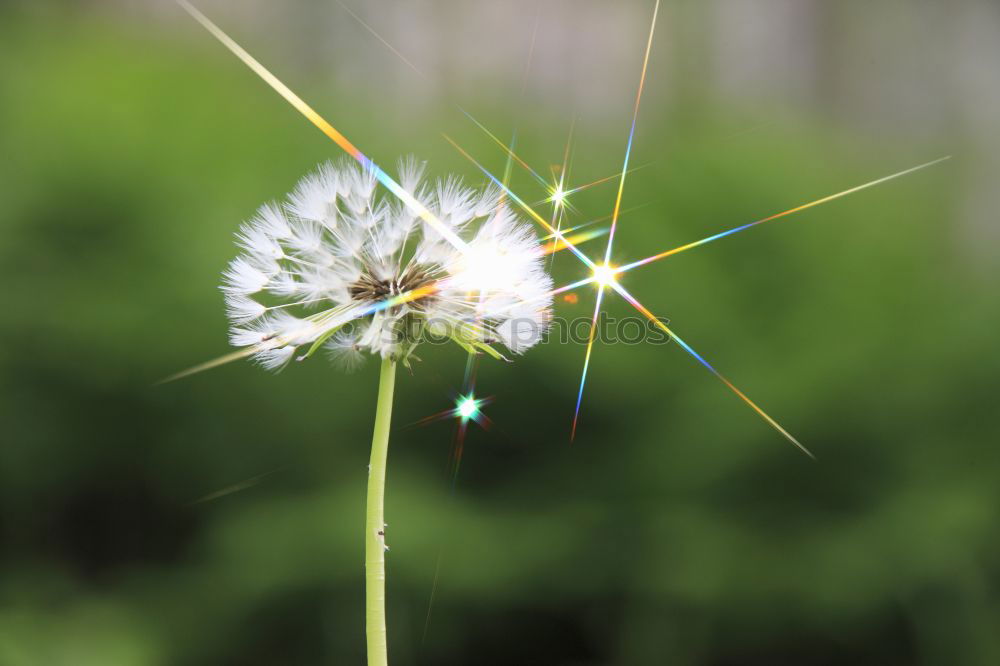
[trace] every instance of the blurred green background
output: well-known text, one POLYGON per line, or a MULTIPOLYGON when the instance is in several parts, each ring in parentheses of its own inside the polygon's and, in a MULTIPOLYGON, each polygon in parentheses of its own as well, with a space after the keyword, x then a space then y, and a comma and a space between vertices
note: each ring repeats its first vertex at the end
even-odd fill
MULTIPOLYGON (((453 423, 412 424, 451 405, 466 362, 459 348, 435 348, 398 381, 387 495, 390 653, 397 664, 1000 664, 1000 581, 997 304, 998 11, 988 3, 717 2, 663 2, 650 67, 629 178, 614 258, 621 264, 932 159, 955 155, 942 165, 630 272, 623 283, 816 453, 817 463, 799 454, 676 345, 602 345, 595 350, 577 440, 567 441, 584 347, 549 343, 511 364, 481 363, 478 384, 495 428, 470 430, 457 480, 448 475, 453 423)), ((228 350, 219 275, 235 251, 231 235, 261 202, 285 194, 303 173, 340 152, 173 4, 157 2, 10 2, 0 5, 0 270, 3 275, 0 368, 0 665, 363 664, 363 497, 377 365, 344 375, 319 357, 274 376, 243 362, 160 387, 155 380, 228 350)), ((559 161, 574 116, 572 186, 619 170, 652 6, 649 2, 349 3, 424 73, 419 76, 333 2, 215 2, 201 7, 378 162, 390 168, 403 153, 429 158, 431 174, 479 175, 440 135, 446 131, 492 170, 503 170, 503 153, 454 108, 459 103, 505 140, 517 128, 519 153, 540 172, 559 161)), ((610 183, 577 194, 578 221, 609 215, 615 192, 610 183)), ((560 316, 588 316, 595 292, 584 288, 577 303, 557 303, 560 316)), ((554 261, 557 283, 582 277, 580 264, 564 253, 554 261)), ((514 188, 535 201, 545 193, 517 170, 514 188)), ((629 315, 629 307, 609 297, 611 315, 629 315)))

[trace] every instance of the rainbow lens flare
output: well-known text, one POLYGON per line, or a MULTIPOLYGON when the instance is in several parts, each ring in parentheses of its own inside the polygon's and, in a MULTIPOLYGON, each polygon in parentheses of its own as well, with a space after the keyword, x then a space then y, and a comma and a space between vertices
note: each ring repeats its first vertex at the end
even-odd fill
MULTIPOLYGON (((684 350, 719 379, 767 423, 801 450, 810 455, 807 449, 622 286, 617 278, 623 273, 693 248, 701 246, 763 223, 785 217, 912 173, 947 160, 947 156, 906 169, 686 244, 634 261, 617 266, 611 264, 614 242, 622 209, 623 194, 631 156, 642 95, 645 85, 660 1, 655 1, 621 169, 615 175, 572 188, 566 184, 569 156, 569 141, 558 179, 553 185, 513 151, 514 140, 509 147, 459 105, 459 110, 506 152, 507 164, 503 177, 499 179, 446 134, 445 139, 501 189, 504 195, 550 234, 552 239, 542 250, 548 254, 567 248, 582 263, 589 276, 553 290, 546 297, 570 291, 588 284, 598 285, 594 312, 576 402, 571 437, 575 436, 595 338, 594 332, 606 289, 616 293, 662 330, 684 350), (570 194, 615 178, 619 179, 609 229, 568 235, 561 230, 563 214, 573 210, 568 200, 570 194), (523 168, 546 189, 545 201, 553 205, 552 221, 548 221, 508 187, 510 171, 513 162, 523 168), (603 260, 596 262, 576 246, 603 233, 608 234, 603 260)), ((329 123, 219 28, 186 0, 175 0, 179 5, 297 110, 365 168, 371 170, 379 182, 459 250, 468 251, 464 241, 329 123)), ((462 435, 468 420, 489 423, 481 410, 484 400, 475 398, 471 390, 474 384, 466 370, 467 393, 456 400, 455 407, 425 420, 450 415, 458 419, 462 435)), ((172 380, 249 355, 252 351, 241 350, 175 375, 172 380)), ((352 16, 419 75, 424 76, 418 68, 351 11, 352 16)), ((425 293, 411 293, 374 306, 375 310, 429 295, 425 293)), ((462 436, 457 439, 456 463, 461 458, 462 436)))

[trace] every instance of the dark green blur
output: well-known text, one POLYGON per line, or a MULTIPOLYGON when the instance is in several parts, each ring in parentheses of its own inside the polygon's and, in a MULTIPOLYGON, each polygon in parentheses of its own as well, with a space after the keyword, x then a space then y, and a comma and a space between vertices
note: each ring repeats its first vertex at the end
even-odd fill
MULTIPOLYGON (((431 348, 398 380, 386 499, 390 654, 395 664, 1000 664, 1000 514, 996 262, 989 243, 960 225, 978 137, 948 125, 918 140, 846 130, 821 113, 785 112, 778 105, 722 103, 696 85, 651 77, 633 158, 614 257, 623 264, 951 152, 957 157, 943 165, 629 272, 622 283, 817 454, 815 462, 798 452, 675 344, 596 347, 576 442, 567 441, 584 350, 578 343, 540 346, 510 365, 482 359, 477 382, 492 429, 470 428, 457 478, 449 474, 454 422, 413 423, 454 405, 466 360, 458 347, 431 348)), ((302 174, 340 151, 168 2, 154 22, 126 11, 27 3, 0 10, 0 504, 0 666, 294 665, 363 663, 363 497, 378 364, 344 375, 319 356, 273 376, 243 361, 162 387, 155 380, 228 351, 219 275, 235 251, 231 235, 261 202, 285 194, 302 174)), ((335 64, 296 69, 281 36, 246 44, 376 161, 390 168, 401 153, 427 157, 431 173, 481 177, 439 134, 445 131, 499 173, 504 156, 444 99, 414 110, 381 107, 387 92, 339 80, 335 64)), ((569 113, 519 102, 513 85, 459 101, 506 139, 516 121, 524 157, 543 171, 561 160, 569 113)), ((581 119, 572 174, 578 184, 620 169, 631 101, 616 114, 581 119)), ((583 220, 610 214, 615 187, 608 183, 572 198, 583 220)), ((576 304, 557 302, 560 317, 589 317, 595 290, 584 288, 576 304)), ((571 254, 554 260, 558 284, 586 275, 571 254)), ((513 183, 532 202, 545 194, 517 171, 513 183)), ((620 299, 607 296, 611 316, 634 314, 620 299)))

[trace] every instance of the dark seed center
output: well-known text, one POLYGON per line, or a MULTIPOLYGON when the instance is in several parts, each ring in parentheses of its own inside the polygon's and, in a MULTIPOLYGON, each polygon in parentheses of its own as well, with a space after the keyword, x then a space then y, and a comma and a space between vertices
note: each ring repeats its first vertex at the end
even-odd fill
POLYGON ((377 278, 366 272, 348 288, 352 299, 362 301, 379 301, 399 295, 427 285, 433 281, 431 277, 432 269, 426 266, 412 265, 397 276, 390 279, 383 279, 377 278))

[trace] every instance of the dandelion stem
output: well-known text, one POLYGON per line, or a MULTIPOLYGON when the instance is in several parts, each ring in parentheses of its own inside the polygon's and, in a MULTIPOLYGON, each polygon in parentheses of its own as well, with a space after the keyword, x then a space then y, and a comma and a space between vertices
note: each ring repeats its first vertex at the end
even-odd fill
POLYGON ((387 455, 395 377, 395 362, 388 358, 382 360, 368 480, 366 514, 366 614, 367 662, 369 666, 387 666, 387 649, 385 611, 385 551, 384 492, 387 455))

